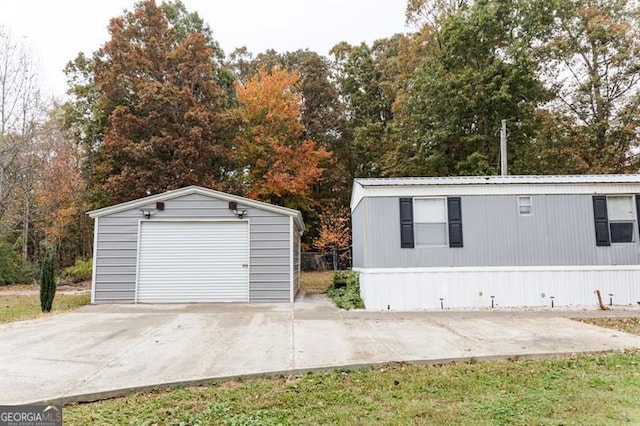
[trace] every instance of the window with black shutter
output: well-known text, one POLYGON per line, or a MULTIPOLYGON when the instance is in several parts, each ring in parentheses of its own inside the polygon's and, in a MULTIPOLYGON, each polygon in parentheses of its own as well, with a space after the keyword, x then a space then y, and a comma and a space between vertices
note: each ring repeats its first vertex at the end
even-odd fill
POLYGON ((414 234, 413 211, 413 202, 412 198, 400 198, 399 207, 400 205, 400 226, 401 244, 401 248, 414 248, 414 234))
POLYGON ((609 246, 610 244, 607 208, 606 196, 593 196, 593 206, 595 227, 596 241, 596 246, 609 246))
POLYGON ((640 202, 638 196, 624 195, 598 195, 593 197, 593 205, 596 239, 597 246, 608 246, 612 243, 633 243, 637 241, 638 227, 637 214, 640 202))
POLYGON ((461 206, 461 197, 449 197, 447 200, 448 220, 449 242, 449 247, 463 247, 462 223, 461 206))
POLYGON ((463 247, 461 205, 461 197, 426 197, 412 199, 406 198, 400 199, 401 225, 402 248, 412 248, 416 246, 438 246, 463 247), (411 212, 407 211, 411 206, 411 212))
POLYGON ((634 197, 625 195, 621 196, 607 196, 607 209, 609 225, 610 238, 612 243, 630 243, 635 242, 635 229, 636 224, 635 215, 634 197))
POLYGON ((447 246, 447 205, 446 198, 442 197, 431 197, 429 198, 418 198, 414 199, 414 222, 415 244, 418 246, 447 246))

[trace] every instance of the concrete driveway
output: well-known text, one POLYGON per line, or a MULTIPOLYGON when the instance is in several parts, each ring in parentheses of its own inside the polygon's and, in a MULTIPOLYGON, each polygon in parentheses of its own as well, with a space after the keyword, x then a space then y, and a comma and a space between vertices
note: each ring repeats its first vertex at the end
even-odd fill
POLYGON ((494 311, 456 312, 445 311, 401 313, 393 312, 339 311, 320 296, 293 304, 229 305, 111 305, 87 306, 71 313, 56 315, 49 318, 0 325, 0 404, 14 404, 48 400, 90 400, 121 393, 128 388, 183 381, 204 382, 212 378, 280 372, 287 374, 330 367, 402 361, 432 362, 514 356, 531 357, 640 347, 640 337, 580 323, 563 317, 581 314, 566 312, 516 312, 494 311))

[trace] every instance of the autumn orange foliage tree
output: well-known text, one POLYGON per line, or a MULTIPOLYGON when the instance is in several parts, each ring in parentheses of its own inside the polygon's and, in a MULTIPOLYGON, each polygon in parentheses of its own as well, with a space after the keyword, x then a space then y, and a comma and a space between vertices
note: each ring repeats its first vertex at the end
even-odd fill
POLYGON ((323 211, 320 215, 318 235, 314 240, 313 245, 318 251, 329 252, 340 251, 349 248, 351 244, 351 235, 349 223, 350 219, 350 214, 349 209, 339 205, 335 199, 323 211))
POLYGON ((81 175, 79 152, 68 143, 59 147, 52 153, 52 157, 44 168, 42 186, 38 188, 37 195, 38 206, 47 213, 43 229, 47 237, 53 241, 60 239, 66 228, 76 217, 80 213, 85 213, 82 203, 85 183, 81 175))
POLYGON ((48 158, 42 169, 41 181, 35 192, 37 223, 44 234, 45 239, 54 245, 59 252, 58 257, 62 264, 73 262, 76 257, 85 257, 90 253, 92 241, 89 222, 85 214, 89 207, 86 196, 86 181, 83 176, 82 169, 83 153, 78 147, 66 139, 60 130, 59 122, 54 111, 48 121, 42 126, 42 137, 48 139, 48 150, 46 154, 48 158))
POLYGON ((238 169, 234 177, 237 190, 249 197, 305 211, 313 209, 317 204, 312 195, 313 185, 320 181, 323 170, 321 163, 332 155, 324 147, 317 147, 315 141, 303 139, 304 126, 301 121, 301 112, 304 104, 301 94, 295 89, 299 79, 298 73, 275 68, 270 74, 264 68, 244 84, 238 83, 236 87, 238 106, 235 111, 241 122, 241 128, 236 137, 234 154, 238 169))

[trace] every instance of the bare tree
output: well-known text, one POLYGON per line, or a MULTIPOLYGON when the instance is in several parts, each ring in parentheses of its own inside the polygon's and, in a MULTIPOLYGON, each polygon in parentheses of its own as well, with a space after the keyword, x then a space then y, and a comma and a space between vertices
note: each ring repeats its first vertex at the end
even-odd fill
POLYGON ((419 29, 425 24, 436 30, 440 29, 443 20, 468 8, 473 4, 473 0, 408 0, 405 10, 406 25, 412 25, 419 29))
POLYGON ((38 122, 43 115, 43 107, 40 96, 37 68, 24 44, 13 40, 10 34, 6 33, 0 27, 0 235, 12 230, 18 223, 22 224, 23 261, 27 256, 27 237, 29 232, 31 199, 36 182, 37 168, 42 164, 43 156, 42 148, 36 136, 38 122), (9 217, 7 211, 20 212, 9 217))
POLYGON ((541 49, 543 76, 547 84, 557 96, 550 104, 550 109, 572 118, 571 125, 580 129, 583 135, 590 143, 586 157, 591 172, 602 173, 620 173, 637 172, 640 167, 638 152, 640 145, 640 3, 636 0, 564 0, 554 3, 556 7, 552 12, 551 31, 541 49))

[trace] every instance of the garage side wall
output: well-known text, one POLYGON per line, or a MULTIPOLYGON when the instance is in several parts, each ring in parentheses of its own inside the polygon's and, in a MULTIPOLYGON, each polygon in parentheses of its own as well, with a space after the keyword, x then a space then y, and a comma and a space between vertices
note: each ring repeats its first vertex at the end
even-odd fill
POLYGON ((293 263, 294 285, 294 298, 300 288, 300 279, 301 261, 300 263, 301 249, 300 245, 301 239, 301 233, 293 226, 294 230, 293 243, 293 263))
MULTIPOLYGON (((140 209, 145 208, 155 209, 155 203, 151 205, 100 217, 97 230, 94 299, 94 303, 133 303, 135 299, 136 271, 138 236, 138 224, 142 217, 140 209)), ((250 302, 288 302, 290 297, 290 235, 289 216, 238 204, 238 208, 243 208, 247 210, 245 217, 250 223, 250 302)), ((236 216, 229 210, 227 201, 198 194, 191 194, 164 201, 164 211, 156 211, 149 221, 160 220, 192 220, 222 219, 237 220, 236 216)))

